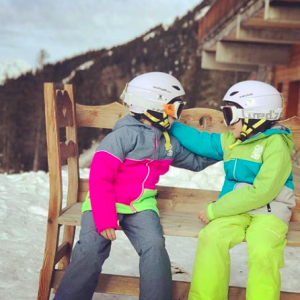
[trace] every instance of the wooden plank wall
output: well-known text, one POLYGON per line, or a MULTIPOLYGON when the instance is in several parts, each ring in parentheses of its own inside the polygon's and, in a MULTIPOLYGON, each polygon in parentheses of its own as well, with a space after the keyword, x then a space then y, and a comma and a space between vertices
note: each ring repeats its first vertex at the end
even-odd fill
MULTIPOLYGON (((284 97, 285 103, 285 110, 287 107, 287 102, 289 98, 289 86, 290 82, 299 81, 300 81, 300 45, 292 45, 292 52, 290 64, 287 66, 280 66, 276 67, 274 77, 274 84, 276 88, 281 82, 282 84, 282 92, 284 97)), ((297 111, 292 112, 288 112, 290 116, 295 115, 300 116, 300 99, 298 99, 298 107, 297 111)), ((286 110, 284 113, 285 117, 286 115, 286 110)), ((296 101, 296 98, 295 100, 292 101, 296 101)))

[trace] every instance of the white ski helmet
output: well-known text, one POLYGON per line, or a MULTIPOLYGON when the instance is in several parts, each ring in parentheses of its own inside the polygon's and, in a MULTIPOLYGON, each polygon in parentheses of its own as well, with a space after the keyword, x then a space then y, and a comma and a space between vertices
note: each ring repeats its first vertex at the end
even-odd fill
POLYGON ((160 112, 164 112, 164 105, 168 104, 172 99, 185 95, 185 92, 180 82, 176 78, 169 74, 161 72, 150 72, 138 76, 129 82, 126 86, 120 98, 128 105, 130 111, 136 113, 140 114, 145 112, 149 110, 160 112))
MULTIPOLYGON (((224 96, 223 101, 227 102, 231 102, 239 105, 242 109, 238 108, 235 112, 236 116, 234 117, 243 119, 247 118, 252 119, 263 119, 272 121, 279 120, 283 109, 283 100, 282 96, 274 87, 269 84, 259 81, 250 80, 246 81, 240 82, 231 87, 224 96)), ((230 124, 235 122, 233 119, 230 124)))

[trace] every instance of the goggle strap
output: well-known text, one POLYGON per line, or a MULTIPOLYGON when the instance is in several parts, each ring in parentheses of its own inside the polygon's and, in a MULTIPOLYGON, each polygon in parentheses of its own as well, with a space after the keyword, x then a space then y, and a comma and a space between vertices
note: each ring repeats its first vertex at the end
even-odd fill
POLYGON ((261 120, 259 119, 277 120, 279 119, 283 110, 283 108, 272 109, 268 111, 260 111, 244 109, 237 108, 233 106, 233 115, 236 115, 238 118, 243 119, 247 118, 250 119, 256 119, 261 120), (264 114, 265 118, 263 116, 264 114))

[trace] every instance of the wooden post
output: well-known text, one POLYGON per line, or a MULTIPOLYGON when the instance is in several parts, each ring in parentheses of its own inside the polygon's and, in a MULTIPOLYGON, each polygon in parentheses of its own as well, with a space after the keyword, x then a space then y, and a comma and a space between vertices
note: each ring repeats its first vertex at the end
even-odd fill
MULTIPOLYGON (((74 145, 75 146, 71 148, 75 151, 67 160, 68 164, 68 188, 67 201, 66 206, 70 206, 77 202, 78 196, 79 169, 78 162, 78 142, 77 135, 76 112, 76 108, 74 99, 73 86, 69 84, 64 86, 65 91, 63 95, 65 102, 70 102, 66 109, 70 109, 72 111, 70 112, 72 123, 66 127, 66 136, 67 142, 73 141, 74 145)), ((66 269, 70 261, 74 240, 76 226, 72 226, 64 225, 64 230, 62 244, 68 243, 67 251, 62 259, 59 263, 58 269, 62 270, 66 269)))
POLYGON ((58 218, 60 214, 62 201, 62 187, 61 164, 59 145, 59 130, 57 120, 57 115, 55 89, 53 83, 45 83, 44 86, 45 112, 47 139, 47 149, 49 169, 49 179, 50 189, 49 206, 47 226, 47 231, 44 256, 43 264, 40 273, 38 297, 36 298, 39 300, 48 300, 50 295, 51 285, 55 263, 55 258, 58 244, 59 232, 58 218))

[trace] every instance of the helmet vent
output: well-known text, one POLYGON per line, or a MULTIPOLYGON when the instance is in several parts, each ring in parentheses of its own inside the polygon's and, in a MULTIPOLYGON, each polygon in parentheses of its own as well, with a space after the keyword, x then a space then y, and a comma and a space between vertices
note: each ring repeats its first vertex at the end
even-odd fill
POLYGON ((177 86, 173 85, 172 87, 179 91, 181 89, 177 86))
POLYGON ((238 93, 240 92, 238 91, 234 91, 236 92, 233 92, 229 95, 232 96, 233 96, 237 94, 238 93))

